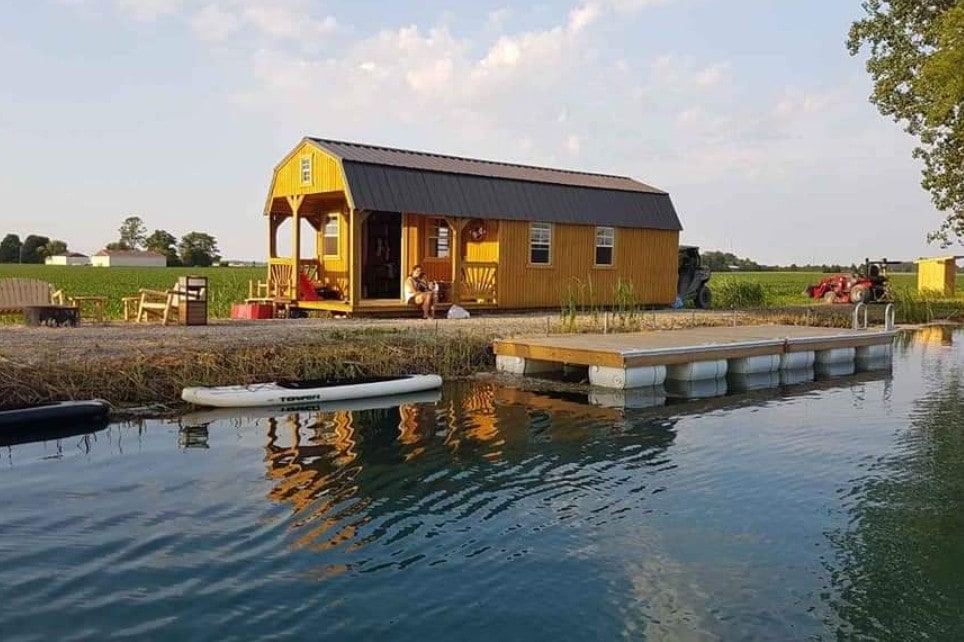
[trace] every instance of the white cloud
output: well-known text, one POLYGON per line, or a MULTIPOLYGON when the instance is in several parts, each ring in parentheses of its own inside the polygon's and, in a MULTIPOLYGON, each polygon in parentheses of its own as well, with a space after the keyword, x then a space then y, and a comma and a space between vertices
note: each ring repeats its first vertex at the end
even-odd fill
POLYGON ((717 63, 697 71, 694 77, 695 84, 700 87, 710 87, 719 84, 730 72, 730 63, 717 63))
POLYGON ((603 9, 597 3, 589 3, 579 7, 575 8, 570 11, 568 23, 568 31, 573 34, 577 34, 598 20, 603 9))
POLYGON ((658 5, 664 4, 669 0, 609 0, 608 6, 618 13, 634 13, 658 5))
POLYGON ((117 0, 117 5, 123 10, 137 20, 144 21, 152 21, 163 15, 176 13, 182 8, 182 0, 117 0))
POLYGON ((487 23, 490 28, 501 32, 504 28, 506 23, 513 14, 512 10, 508 8, 501 8, 489 12, 487 19, 487 23))
POLYGON ((581 149, 581 141, 580 137, 574 134, 570 134, 567 138, 565 144, 566 150, 572 155, 578 155, 581 149))
POLYGON ((329 15, 319 19, 312 17, 304 11, 298 11, 291 8, 264 2, 258 2, 244 7, 242 14, 244 20, 266 36, 286 40, 292 40, 330 34, 337 28, 337 19, 333 16, 329 15))
POLYGON ((222 42, 231 36, 239 27, 239 20, 233 13, 222 9, 217 5, 211 4, 198 11, 190 20, 191 27, 196 36, 202 40, 210 42, 222 42))

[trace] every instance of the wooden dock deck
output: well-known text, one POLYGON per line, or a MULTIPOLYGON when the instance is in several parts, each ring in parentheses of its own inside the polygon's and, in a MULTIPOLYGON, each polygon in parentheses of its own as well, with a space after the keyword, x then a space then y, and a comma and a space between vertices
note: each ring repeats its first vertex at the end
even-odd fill
POLYGON ((565 365, 587 366, 592 384, 605 387, 628 388, 662 384, 667 378, 686 381, 726 377, 726 371, 751 374, 812 367, 816 364, 846 363, 858 360, 890 360, 895 331, 878 329, 846 330, 828 328, 776 325, 759 326, 713 327, 637 333, 556 335, 512 338, 496 341, 493 346, 499 370, 519 374, 537 374, 559 369, 565 365))

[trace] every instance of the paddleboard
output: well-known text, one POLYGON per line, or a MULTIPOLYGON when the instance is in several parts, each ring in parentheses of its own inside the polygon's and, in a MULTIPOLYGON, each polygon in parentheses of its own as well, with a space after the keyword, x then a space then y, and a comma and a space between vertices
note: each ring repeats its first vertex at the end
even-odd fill
POLYGON ((298 380, 246 385, 211 387, 192 387, 184 388, 181 396, 183 400, 196 405, 225 408, 303 405, 414 393, 440 388, 443 380, 437 375, 405 375, 392 377, 374 377, 337 380, 298 380))
POLYGON ((24 408, 0 411, 0 446, 5 446, 57 439, 77 435, 95 432, 107 425, 110 408, 106 402, 95 400, 51 403, 24 408))
POLYGON ((437 389, 402 395, 302 404, 258 407, 222 408, 185 413, 178 418, 180 425, 195 425, 206 424, 216 421, 237 421, 284 417, 293 414, 304 414, 325 413, 338 411, 355 412, 368 410, 385 409, 407 405, 434 404, 441 400, 441 392, 437 389))

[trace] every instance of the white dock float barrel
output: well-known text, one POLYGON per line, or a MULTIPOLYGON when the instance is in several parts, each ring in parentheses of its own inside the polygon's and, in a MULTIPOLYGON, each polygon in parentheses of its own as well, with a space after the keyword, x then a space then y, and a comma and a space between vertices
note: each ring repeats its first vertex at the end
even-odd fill
POLYGON ((747 375, 752 374, 773 372, 780 369, 781 357, 778 353, 771 355, 758 356, 729 359, 727 371, 730 374, 742 374, 747 375))
POLYGON ((496 355, 496 367, 498 371, 518 375, 526 375, 553 372, 562 370, 563 364, 553 362, 528 359, 520 357, 496 355))
POLYGON ((718 379, 726 376, 728 366, 727 362, 724 358, 723 360, 703 361, 672 365, 667 367, 667 379, 681 381, 696 381, 718 379))
POLYGON ((607 408, 628 409, 638 409, 663 406, 666 401, 666 393, 661 385, 649 388, 638 388, 626 390, 605 389, 592 389, 589 394, 589 402, 594 405, 607 408))
POLYGON ((815 378, 815 372, 812 364, 810 367, 797 369, 785 370, 780 370, 780 384, 784 386, 796 385, 803 383, 812 382, 815 378))
POLYGON ((716 378, 691 381, 675 380, 667 380, 665 387, 668 396, 672 397, 688 399, 697 399, 717 397, 726 395, 728 391, 728 384, 726 378, 716 378))
POLYGON ((806 351, 802 352, 785 353, 780 356, 780 370, 803 370, 812 368, 815 362, 816 356, 814 351, 806 351))
POLYGON ((818 363, 815 367, 815 374, 821 377, 836 377, 853 375, 856 371, 856 366, 854 361, 847 362, 825 363, 818 363))
POLYGON ((727 374, 728 389, 732 392, 744 392, 774 388, 780 386, 780 373, 777 371, 761 372, 748 374, 734 373, 727 374))
POLYGON ((843 348, 835 348, 816 352, 816 364, 820 365, 853 363, 856 355, 856 349, 852 347, 847 347, 843 348))
POLYGON ((589 371, 589 379, 591 384, 600 387, 614 389, 624 389, 647 388, 662 385, 666 379, 667 371, 666 366, 645 366, 624 368, 600 366, 590 366, 589 371))
POLYGON ((862 360, 869 360, 888 359, 892 358, 893 350, 892 344, 879 344, 877 345, 863 346, 856 349, 856 358, 862 360))

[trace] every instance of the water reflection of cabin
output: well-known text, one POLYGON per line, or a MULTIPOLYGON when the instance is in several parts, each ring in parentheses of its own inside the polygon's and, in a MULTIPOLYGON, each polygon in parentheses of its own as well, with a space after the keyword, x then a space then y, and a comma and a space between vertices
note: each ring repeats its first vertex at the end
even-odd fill
POLYGON ((442 283, 443 302, 456 302, 470 309, 556 308, 575 282, 592 283, 595 304, 614 305, 617 282, 631 283, 637 304, 669 304, 676 295, 678 238, 681 225, 668 194, 629 178, 508 164, 325 140, 306 138, 276 167, 265 209, 270 242, 268 282, 261 284, 261 296, 286 301, 298 308, 346 313, 391 312, 406 310, 402 282, 413 265, 422 264, 429 279, 442 283), (301 256, 302 234, 314 237, 315 256, 301 256), (289 250, 278 247, 280 229, 287 229, 292 241, 289 250))

